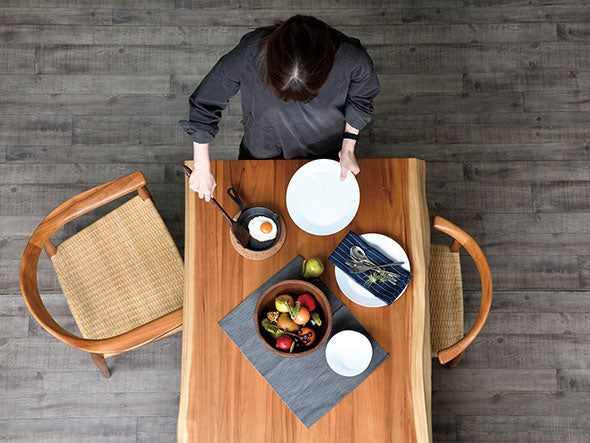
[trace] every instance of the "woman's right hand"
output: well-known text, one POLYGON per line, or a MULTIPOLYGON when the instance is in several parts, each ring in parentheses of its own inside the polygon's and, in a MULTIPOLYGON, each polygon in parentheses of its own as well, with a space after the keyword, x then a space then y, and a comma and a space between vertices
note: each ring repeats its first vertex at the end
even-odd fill
POLYGON ((194 192, 198 193, 199 198, 203 199, 204 198, 206 202, 209 202, 213 194, 213 192, 216 186, 216 182, 214 177, 209 169, 195 169, 192 173, 189 180, 189 186, 194 192))

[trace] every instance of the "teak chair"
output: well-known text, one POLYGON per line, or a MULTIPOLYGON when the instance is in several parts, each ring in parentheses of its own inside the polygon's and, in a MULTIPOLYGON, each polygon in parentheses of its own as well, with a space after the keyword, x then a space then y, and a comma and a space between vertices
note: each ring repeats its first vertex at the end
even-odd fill
POLYGON ((454 239, 451 245, 431 245, 429 281, 429 289, 431 321, 431 341, 432 357, 437 357, 441 364, 448 364, 449 369, 454 369, 463 356, 466 349, 473 341, 481 330, 489 314, 492 298, 492 282, 490 270, 486 259, 480 248, 472 237, 460 228, 449 221, 439 216, 435 216, 433 224, 434 228, 449 235, 454 239), (462 245, 472 257, 480 274, 482 291, 481 303, 478 315, 474 324, 467 334, 463 336, 463 294, 459 250, 462 245))
POLYGON ((146 182, 142 172, 136 172, 76 195, 57 207, 40 223, 26 246, 20 266, 20 285, 25 302, 32 315, 48 333, 70 346, 90 353, 93 360, 107 379, 110 375, 105 359, 134 349, 178 332, 182 329, 182 311, 184 266, 179 253, 145 186, 146 182), (40 296, 37 281, 37 266, 43 248, 52 261, 65 297, 82 336, 78 337, 64 329, 50 316, 40 296), (49 238, 65 224, 88 212, 136 190, 138 194, 106 215, 57 246, 49 238))

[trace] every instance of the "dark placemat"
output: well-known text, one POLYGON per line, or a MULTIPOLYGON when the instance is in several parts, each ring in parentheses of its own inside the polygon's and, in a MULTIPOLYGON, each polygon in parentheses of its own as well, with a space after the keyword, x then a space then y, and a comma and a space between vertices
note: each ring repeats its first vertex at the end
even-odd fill
POLYGON ((255 305, 263 292, 272 285, 283 280, 292 279, 301 279, 302 257, 298 256, 267 281, 218 323, 225 332, 292 411, 296 414, 306 427, 310 427, 367 378, 388 356, 383 349, 321 280, 311 281, 327 295, 332 309, 333 325, 330 337, 341 331, 350 329, 362 333, 370 340, 373 350, 372 360, 368 368, 362 373, 353 377, 340 376, 330 369, 325 358, 326 341, 323 346, 307 356, 295 358, 286 358, 273 354, 260 342, 255 329, 253 318, 255 305), (289 374, 298 374, 297 383, 290 382, 289 374), (300 374, 310 374, 301 378, 300 374))

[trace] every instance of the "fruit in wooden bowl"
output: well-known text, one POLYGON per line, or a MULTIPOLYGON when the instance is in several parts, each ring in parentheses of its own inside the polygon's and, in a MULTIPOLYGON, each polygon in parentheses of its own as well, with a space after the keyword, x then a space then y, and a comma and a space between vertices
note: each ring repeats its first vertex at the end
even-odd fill
POLYGON ((332 325, 332 317, 330 304, 322 291, 314 285, 308 282, 300 280, 285 280, 269 287, 260 297, 254 311, 254 321, 258 337, 261 341, 271 352, 284 357, 299 357, 312 353, 326 341, 330 333, 332 325))

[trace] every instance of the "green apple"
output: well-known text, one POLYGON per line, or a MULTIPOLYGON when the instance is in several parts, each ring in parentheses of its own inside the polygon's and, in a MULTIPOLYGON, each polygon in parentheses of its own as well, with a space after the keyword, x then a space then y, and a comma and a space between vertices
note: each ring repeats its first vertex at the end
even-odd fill
POLYGON ((304 260, 302 267, 302 278, 319 278, 323 273, 325 268, 321 259, 317 258, 312 258, 308 260, 304 260))

